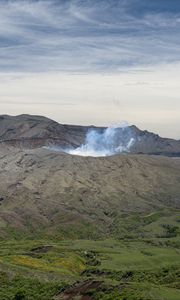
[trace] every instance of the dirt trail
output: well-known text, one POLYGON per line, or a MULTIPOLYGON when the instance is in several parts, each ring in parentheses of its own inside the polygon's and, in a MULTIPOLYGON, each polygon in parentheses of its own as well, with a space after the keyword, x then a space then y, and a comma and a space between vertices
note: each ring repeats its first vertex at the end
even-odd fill
POLYGON ((90 292, 90 291, 95 289, 96 290, 101 286, 102 282, 99 281, 89 280, 87 281, 86 281, 70 288, 66 290, 60 295, 61 299, 67 300, 71 300, 75 299, 75 297, 79 296, 79 299, 84 300, 93 300, 93 296, 87 294, 90 292))

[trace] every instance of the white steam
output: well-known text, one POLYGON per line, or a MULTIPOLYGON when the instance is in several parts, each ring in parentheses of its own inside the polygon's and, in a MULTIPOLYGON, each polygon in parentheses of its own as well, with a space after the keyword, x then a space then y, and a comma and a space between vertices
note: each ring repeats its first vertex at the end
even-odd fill
POLYGON ((79 147, 74 149, 70 148, 67 148, 63 150, 65 152, 72 155, 87 156, 100 157, 107 156, 111 156, 116 154, 125 152, 129 152, 135 141, 135 139, 132 135, 132 133, 130 127, 125 123, 122 124, 117 126, 110 127, 106 129, 101 130, 97 129, 91 129, 87 134, 85 141, 86 142, 79 147))

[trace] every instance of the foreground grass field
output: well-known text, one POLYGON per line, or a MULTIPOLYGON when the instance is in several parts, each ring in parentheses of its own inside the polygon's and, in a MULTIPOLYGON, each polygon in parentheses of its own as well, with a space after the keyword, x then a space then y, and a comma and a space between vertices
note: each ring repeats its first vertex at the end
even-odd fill
POLYGON ((0 246, 0 300, 20 300, 22 299, 33 300, 72 299, 85 299, 123 300, 127 299, 142 300, 180 300, 180 284, 179 280, 180 272, 180 241, 178 236, 169 238, 131 239, 116 240, 112 239, 98 241, 82 240, 49 241, 45 240, 27 240, 1 241, 0 246))

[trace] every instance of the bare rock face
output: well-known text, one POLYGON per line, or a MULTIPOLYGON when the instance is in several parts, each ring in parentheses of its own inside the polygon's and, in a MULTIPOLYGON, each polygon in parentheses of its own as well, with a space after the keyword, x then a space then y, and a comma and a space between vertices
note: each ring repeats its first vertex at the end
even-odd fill
POLYGON ((176 140, 168 138, 163 138, 156 134, 146 131, 142 131, 138 129, 134 126, 133 125, 131 129, 135 131, 135 135, 137 138, 135 143, 131 149, 131 153, 144 154, 158 155, 175 156, 180 156, 180 140, 176 140))
MULTIPOLYGON (((85 140, 87 132, 91 129, 96 129, 98 133, 106 129, 102 127, 86 126, 63 125, 45 117, 26 115, 14 116, 2 115, 0 118, 0 143, 17 147, 30 149, 44 146, 53 145, 64 147, 73 147, 75 148, 81 145, 85 140)), ((130 126, 128 129, 128 134, 130 133, 133 137, 135 141, 133 145, 130 149, 130 153, 143 154, 154 154, 172 156, 180 156, 180 139, 179 141, 171 139, 163 138, 153 133, 139 130, 136 126, 130 126)), ((127 134, 126 130, 119 129, 119 139, 126 138, 127 134)))

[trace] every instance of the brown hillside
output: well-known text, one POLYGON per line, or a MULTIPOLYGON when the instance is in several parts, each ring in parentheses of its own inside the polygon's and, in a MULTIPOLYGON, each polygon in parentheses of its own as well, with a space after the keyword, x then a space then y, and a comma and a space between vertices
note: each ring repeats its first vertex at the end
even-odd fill
POLYGON ((0 231, 4 234, 11 228, 26 232, 38 232, 42 230, 49 233, 55 233, 59 234, 62 230, 73 224, 74 228, 84 225, 98 227, 99 231, 108 231, 113 221, 117 215, 121 213, 130 214, 135 212, 146 213, 164 209, 177 209, 180 205, 180 160, 171 158, 159 157, 154 157, 142 155, 120 155, 102 158, 81 157, 52 152, 48 150, 44 149, 21 150, 13 147, 1 146, 0 151, 0 231))

